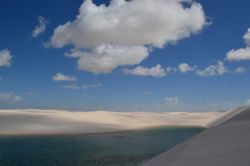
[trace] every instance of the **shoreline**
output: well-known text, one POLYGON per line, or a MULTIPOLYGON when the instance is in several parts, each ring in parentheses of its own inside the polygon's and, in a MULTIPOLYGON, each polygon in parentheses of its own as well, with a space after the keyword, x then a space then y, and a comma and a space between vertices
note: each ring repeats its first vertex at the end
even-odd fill
POLYGON ((49 133, 41 134, 21 134, 5 135, 1 135, 0 133, 0 138, 9 137, 62 137, 66 136, 64 137, 70 136, 68 137, 81 136, 97 136, 114 135, 122 134, 126 133, 137 132, 149 130, 164 128, 165 129, 191 129, 195 128, 200 129, 207 129, 206 127, 198 126, 152 126, 148 127, 135 129, 125 130, 120 130, 108 132, 89 133, 70 133, 48 134, 49 133))

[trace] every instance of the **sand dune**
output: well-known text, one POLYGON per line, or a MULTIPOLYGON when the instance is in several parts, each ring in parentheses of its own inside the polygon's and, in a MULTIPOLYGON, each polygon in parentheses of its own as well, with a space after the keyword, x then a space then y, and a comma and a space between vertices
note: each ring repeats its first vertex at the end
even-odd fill
POLYGON ((0 135, 27 135, 60 134, 87 134, 111 132, 139 129, 148 127, 161 126, 197 126, 206 127, 214 121, 223 117, 229 113, 225 112, 211 112, 199 113, 177 112, 154 113, 142 112, 114 112, 104 111, 82 112, 74 112, 58 110, 30 110, 0 110, 0 135))
POLYGON ((249 156, 250 152, 250 146, 249 142, 250 138, 250 107, 246 108, 240 108, 236 110, 231 112, 215 123, 209 128, 188 140, 178 145, 172 149, 163 153, 147 162, 142 166, 161 166, 165 165, 172 166, 246 166, 250 165, 250 160, 249 156))

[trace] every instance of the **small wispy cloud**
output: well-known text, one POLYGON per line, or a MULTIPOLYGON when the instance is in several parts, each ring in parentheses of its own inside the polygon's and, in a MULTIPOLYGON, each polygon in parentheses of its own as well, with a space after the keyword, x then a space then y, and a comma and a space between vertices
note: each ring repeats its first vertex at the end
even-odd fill
POLYGON ((42 16, 38 16, 38 26, 37 24, 32 32, 31 37, 33 38, 37 38, 46 31, 47 24, 50 22, 47 20, 42 16))
POLYGON ((244 66, 240 66, 235 68, 236 69, 231 69, 227 66, 225 65, 223 61, 218 60, 215 64, 211 64, 204 68, 201 68, 197 65, 191 65, 187 63, 181 63, 176 67, 170 67, 164 68, 159 64, 150 68, 141 66, 136 67, 132 69, 124 69, 123 72, 128 75, 143 76, 160 77, 164 77, 174 73, 183 73, 181 74, 193 73, 201 77, 221 76, 228 73, 234 73, 241 74, 246 72, 247 70, 244 66))
POLYGON ((12 56, 10 50, 8 49, 2 49, 4 50, 0 50, 0 67, 10 67, 11 65, 12 56))
POLYGON ((186 63, 182 63, 180 64, 179 64, 178 68, 181 73, 187 73, 195 70, 196 68, 196 66, 190 66, 190 65, 186 63))
POLYGON ((163 101, 155 104, 156 108, 162 111, 182 111, 184 106, 184 105, 179 98, 180 97, 173 96, 175 97, 165 97, 163 101))
POLYGON ((74 76, 69 76, 62 73, 56 73, 56 75, 52 77, 52 80, 55 81, 75 81, 76 79, 76 77, 74 76))
POLYGON ((233 69, 229 69, 224 63, 223 61, 217 61, 217 63, 215 64, 211 64, 206 67, 202 69, 200 68, 196 65, 192 66, 187 63, 182 63, 178 65, 178 71, 181 73, 185 74, 189 72, 193 73, 199 76, 204 77, 221 76, 225 74, 230 73, 242 74, 246 72, 247 70, 248 69, 243 66, 239 66, 233 69))
POLYGON ((73 84, 65 85, 62 87, 66 89, 76 90, 80 89, 79 85, 78 85, 74 83, 73 84))
POLYGON ((217 64, 213 65, 210 65, 204 69, 197 69, 195 72, 197 75, 205 77, 211 76, 215 76, 222 75, 229 72, 229 71, 222 61, 218 61, 217 64))
POLYGON ((173 106, 182 105, 182 103, 178 97, 166 97, 165 100, 164 104, 168 106, 173 106))
POLYGON ((20 100, 23 98, 17 95, 12 92, 8 92, 6 93, 0 93, 0 102, 5 103, 11 103, 20 101, 20 100))
POLYGON ((244 73, 248 70, 246 68, 241 66, 242 67, 239 67, 235 68, 234 72, 237 73, 242 74, 240 73, 244 73))
POLYGON ((101 83, 99 82, 92 84, 80 84, 74 83, 66 85, 63 85, 63 88, 67 89, 76 90, 81 89, 85 90, 97 88, 101 86, 101 83))
POLYGON ((81 88, 82 86, 82 89, 87 90, 88 89, 97 88, 101 86, 101 84, 102 83, 98 82, 94 84, 82 84, 81 88))
POLYGON ((124 73, 128 75, 145 76, 159 77, 163 77, 167 75, 167 73, 165 69, 159 64, 157 64, 157 65, 150 68, 145 67, 141 66, 139 66, 133 69, 124 69, 124 73))

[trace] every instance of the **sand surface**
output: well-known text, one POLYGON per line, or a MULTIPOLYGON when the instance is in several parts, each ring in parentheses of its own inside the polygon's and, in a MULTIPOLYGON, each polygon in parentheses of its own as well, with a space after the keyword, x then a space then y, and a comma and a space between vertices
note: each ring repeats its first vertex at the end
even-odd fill
POLYGON ((161 126, 196 126, 207 127, 213 122, 225 116, 229 112, 212 112, 198 113, 176 112, 157 113, 139 112, 112 112, 104 111, 82 112, 74 112, 58 110, 33 110, 0 110, 0 135, 43 135, 70 134, 88 134, 112 132, 139 129, 148 127, 161 126))
POLYGON ((208 166, 250 166, 250 156, 249 158, 250 150, 250 108, 242 108, 231 112, 226 116, 214 124, 209 128, 204 131, 181 144, 170 150, 165 152, 158 156, 145 163, 143 166, 208 166))

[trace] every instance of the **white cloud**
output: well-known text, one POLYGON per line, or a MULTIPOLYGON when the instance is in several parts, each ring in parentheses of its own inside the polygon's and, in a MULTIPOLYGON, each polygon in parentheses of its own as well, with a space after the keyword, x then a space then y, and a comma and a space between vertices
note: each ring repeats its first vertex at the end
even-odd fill
POLYGON ((167 75, 167 74, 164 68, 162 68, 160 64, 157 64, 156 66, 149 68, 144 67, 140 66, 137 67, 133 69, 124 69, 124 73, 130 75, 145 76, 161 77, 163 77, 167 75))
POLYGON ((97 88, 101 86, 101 84, 99 81, 98 83, 92 84, 82 84, 82 89, 85 90, 95 88, 97 88))
POLYGON ((182 104, 178 97, 166 97, 165 100, 165 105, 170 106, 178 105, 182 105, 182 104))
POLYGON ((244 67, 238 67, 236 68, 235 68, 234 72, 237 73, 245 73, 247 69, 244 67))
POLYGON ((43 34, 46 30, 46 25, 47 27, 48 22, 44 17, 40 16, 38 16, 38 25, 35 26, 34 31, 33 29, 31 36, 32 34, 32 38, 36 38, 40 36, 39 35, 43 34))
POLYGON ((7 49, 2 49, 4 50, 0 50, 0 67, 10 67, 11 65, 12 56, 10 51, 7 49))
POLYGON ((101 86, 101 84, 99 81, 98 83, 92 84, 83 84, 81 85, 74 83, 66 85, 65 85, 62 87, 66 89, 77 90, 81 88, 84 90, 90 89, 97 88, 101 86))
POLYGON ((222 75, 229 72, 229 70, 225 67, 223 62, 222 61, 218 61, 217 64, 213 65, 210 65, 204 69, 203 70, 197 69, 195 72, 197 75, 207 77, 207 76, 211 76, 222 75))
POLYGON ((135 0, 131 1, 121 0, 111 0, 110 5, 108 6, 102 5, 98 6, 93 3, 92 0, 85 0, 81 6, 78 15, 75 20, 71 21, 59 26, 55 29, 50 41, 50 43, 53 47, 60 48, 69 44, 78 50, 77 52, 73 51, 70 55, 79 58, 78 62, 78 66, 80 69, 94 73, 107 73, 120 66, 138 64, 148 57, 149 51, 146 46, 161 48, 165 45, 171 43, 176 43, 178 40, 186 38, 195 33, 200 32, 207 23, 205 15, 201 5, 199 3, 189 0, 135 0), (86 51, 80 51, 81 56, 73 55, 82 49, 86 51), (101 48, 103 48, 101 52, 96 51, 101 48), (128 59, 126 52, 129 52, 128 59))
POLYGON ((17 102, 21 100, 23 98, 19 96, 18 96, 15 94, 11 92, 9 93, 0 93, 0 102, 7 103, 17 102))
POLYGON ((227 60, 232 61, 237 61, 250 60, 250 47, 245 47, 247 48, 243 48, 235 50, 234 49, 229 51, 227 54, 227 60))
POLYGON ((196 66, 193 66, 193 67, 186 63, 181 63, 180 65, 179 63, 178 69, 179 67, 179 71, 182 73, 185 73, 190 72, 195 70, 196 66))
POLYGON ((74 76, 68 76, 64 74, 61 73, 57 73, 54 77, 53 75, 53 79, 52 77, 53 81, 75 81, 76 79, 76 77, 74 76))
POLYGON ((180 39, 188 37, 193 33, 200 31, 206 23, 204 13, 201 5, 195 2, 190 2, 190 7, 184 7, 182 3, 184 2, 189 3, 185 0, 140 0, 128 2, 124 0, 112 0, 109 6, 102 5, 97 7, 91 0, 85 0, 80 9, 79 14, 75 20, 59 26, 56 28, 50 43, 56 47, 62 47, 67 44, 72 44, 77 47, 83 48, 96 47, 105 43, 115 43, 121 45, 152 45, 158 47, 163 47, 164 44, 171 42, 175 42, 180 39))
MULTIPOLYGON (((178 69, 181 73, 193 72, 199 76, 211 76, 222 75, 226 73, 228 73, 231 71, 226 67, 222 61, 218 61, 217 64, 213 65, 210 65, 204 69, 199 69, 198 66, 190 66, 189 64, 185 63, 183 63, 179 64, 178 69)), ((236 67, 233 72, 236 73, 245 73, 247 69, 245 67, 239 66, 241 67, 236 67)))
POLYGON ((143 46, 124 47, 124 46, 113 45, 109 44, 111 45, 102 45, 98 47, 92 49, 88 51, 78 50, 80 49, 74 49, 67 53, 66 56, 73 57, 77 57, 78 59, 77 63, 79 69, 91 72, 96 74, 105 73, 109 73, 114 69, 120 66, 131 65, 139 64, 140 63, 145 59, 147 58, 149 54, 147 48, 143 46))
POLYGON ((178 72, 178 69, 174 67, 167 67, 165 70, 166 73, 169 74, 178 72))
POLYGON ((98 82, 94 84, 85 84, 79 85, 75 83, 70 84, 62 86, 64 87, 62 88, 68 89, 77 90, 81 88, 84 90, 90 89, 97 88, 101 86, 101 84, 102 83, 98 82))
POLYGON ((249 28, 245 35, 244 34, 243 38, 245 41, 247 47, 238 49, 233 49, 228 52, 226 56, 226 59, 230 61, 239 61, 250 60, 250 28, 249 28))
POLYGON ((246 33, 243 37, 243 39, 244 39, 247 46, 250 47, 250 28, 249 28, 246 33))
MULTIPOLYGON (((204 77, 215 76, 223 75, 231 72, 224 64, 222 61, 217 61, 217 63, 215 64, 210 65, 203 69, 199 69, 197 65, 192 66, 188 65, 190 64, 184 63, 179 64, 177 68, 173 67, 168 67, 164 69, 160 64, 158 64, 155 66, 150 68, 139 66, 135 68, 131 69, 124 69, 123 71, 124 73, 129 75, 146 76, 163 77, 172 73, 175 73, 179 71, 179 72, 184 74, 188 72, 191 72, 196 74, 196 75, 204 77)), ((245 67, 239 66, 241 67, 236 67, 233 71, 232 69, 232 73, 236 73, 240 74, 246 72, 247 69, 245 67)))
POLYGON ((74 84, 64 85, 63 88, 67 89, 78 90, 80 88, 77 84, 73 83, 74 84))
POLYGON ((156 109, 163 111, 172 111, 170 112, 179 111, 184 111, 182 110, 188 111, 185 108, 185 106, 180 100, 178 97, 166 97, 163 102, 157 103, 156 105, 156 109))

